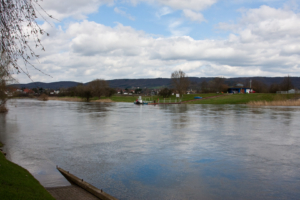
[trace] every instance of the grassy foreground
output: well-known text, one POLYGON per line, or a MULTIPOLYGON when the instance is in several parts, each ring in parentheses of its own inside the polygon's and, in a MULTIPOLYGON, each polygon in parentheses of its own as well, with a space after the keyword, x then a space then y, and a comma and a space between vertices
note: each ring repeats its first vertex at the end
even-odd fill
POLYGON ((295 95, 291 94, 283 94, 263 93, 255 93, 253 94, 236 94, 225 96, 210 99, 206 99, 197 101, 188 102, 188 104, 246 104, 250 102, 254 102, 263 101, 267 102, 278 101, 284 101, 290 99, 295 98, 295 95))
POLYGON ((20 200, 18 199, 26 200, 41 200, 39 199, 48 200, 55 200, 46 190, 28 171, 21 167, 7 160, 4 155, 0 152, 0 200, 20 200))

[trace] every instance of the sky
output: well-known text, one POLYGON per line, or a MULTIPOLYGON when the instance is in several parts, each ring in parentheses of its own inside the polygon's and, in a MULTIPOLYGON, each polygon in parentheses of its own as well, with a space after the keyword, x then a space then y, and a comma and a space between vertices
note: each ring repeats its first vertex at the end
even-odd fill
POLYGON ((300 76, 300 0, 283 1, 277 0, 180 0, 42 0, 41 5, 47 12, 58 20, 49 19, 44 22, 41 17, 38 22, 43 29, 51 35, 48 37, 44 35, 41 39, 46 51, 35 51, 40 56, 39 60, 32 61, 44 74, 30 67, 25 68, 31 76, 31 80, 23 74, 14 75, 20 83, 27 83, 33 81, 47 82, 66 81, 88 82, 97 79, 112 80, 110 79, 165 78, 170 78, 172 72, 176 70, 182 70, 190 77, 215 77, 284 76, 300 76))

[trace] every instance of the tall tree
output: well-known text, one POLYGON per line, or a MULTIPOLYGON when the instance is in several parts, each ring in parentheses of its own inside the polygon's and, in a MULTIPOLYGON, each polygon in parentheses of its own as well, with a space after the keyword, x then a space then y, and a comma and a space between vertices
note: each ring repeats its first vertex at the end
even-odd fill
POLYGON ((113 88, 106 88, 105 92, 105 96, 107 97, 111 97, 113 95, 117 93, 117 91, 113 88))
POLYGON ((167 98, 171 96, 172 94, 172 90, 168 89, 169 88, 165 88, 161 90, 160 91, 158 95, 164 97, 162 98, 167 98))
POLYGON ((211 82, 211 87, 210 87, 213 91, 214 92, 226 92, 228 89, 228 85, 225 84, 225 78, 217 77, 215 77, 211 82))
POLYGON ((190 84, 190 82, 187 76, 183 71, 179 70, 178 71, 174 71, 171 75, 171 83, 173 87, 180 95, 181 96, 186 92, 190 84))
POLYGON ((269 90, 270 93, 277 93, 275 92, 280 91, 280 85, 279 85, 275 83, 274 83, 270 85, 269 90))
MULTIPOLYGON (((36 55, 33 49, 36 48, 40 48, 41 50, 45 50, 41 43, 40 35, 46 34, 49 36, 37 23, 36 20, 37 16, 36 11, 38 7, 43 11, 39 14, 45 14, 52 19, 52 16, 47 14, 43 8, 39 5, 38 0, 0 0, 0 54, 1 52, 0 61, 0 70, 1 76, 0 80, 1 84, 1 107, 5 109, 5 103, 8 97, 4 95, 3 91, 6 90, 7 81, 12 79, 12 74, 17 73, 17 74, 23 72, 30 78, 30 75, 27 70, 27 65, 31 66, 35 69, 43 73, 43 72, 34 66, 29 60, 33 58, 38 58, 40 55, 36 55), (19 58, 24 64, 26 70, 22 68, 19 64, 19 58)), ((41 17, 46 18, 44 16, 40 15, 41 17)))
POLYGON ((281 81, 280 87, 282 91, 287 91, 294 88, 294 86, 291 80, 291 77, 288 75, 286 78, 285 76, 282 82, 281 81))
POLYGON ((80 85, 76 86, 76 92, 78 96, 84 99, 86 99, 87 102, 89 102, 89 101, 92 96, 92 92, 90 88, 91 87, 86 86, 88 85, 78 84, 80 85))
POLYGON ((201 92, 204 93, 208 93, 209 91, 209 84, 204 80, 201 84, 201 92))
POLYGON ((260 93, 264 93, 268 92, 268 86, 261 81, 255 80, 255 78, 252 82, 252 87, 254 91, 260 93))
POLYGON ((88 84, 88 86, 91 90, 93 96, 98 96, 96 97, 102 98, 100 97, 106 95, 106 94, 108 87, 108 85, 106 81, 102 79, 96 79, 94 80, 88 84))

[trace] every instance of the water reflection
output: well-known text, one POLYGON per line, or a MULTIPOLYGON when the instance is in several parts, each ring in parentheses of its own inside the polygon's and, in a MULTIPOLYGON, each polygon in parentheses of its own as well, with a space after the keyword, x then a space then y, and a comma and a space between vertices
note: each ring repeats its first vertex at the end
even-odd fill
POLYGON ((67 185, 55 170, 55 165, 59 165, 120 199, 300 199, 300 173, 298 167, 300 163, 300 143, 299 131, 300 109, 296 107, 291 108, 281 107, 250 107, 243 105, 175 105, 151 106, 137 106, 125 103, 114 103, 110 104, 58 102, 52 101, 44 102, 25 100, 18 100, 10 106, 10 112, 6 115, 0 115, 0 139, 7 144, 7 150, 11 159, 26 168, 32 173, 46 186, 67 185))
POLYGON ((164 110, 168 113, 170 114, 170 118, 172 122, 173 128, 177 129, 181 129, 187 126, 189 121, 189 116, 187 113, 188 109, 188 105, 184 104, 180 105, 162 105, 161 104, 160 109, 164 110))

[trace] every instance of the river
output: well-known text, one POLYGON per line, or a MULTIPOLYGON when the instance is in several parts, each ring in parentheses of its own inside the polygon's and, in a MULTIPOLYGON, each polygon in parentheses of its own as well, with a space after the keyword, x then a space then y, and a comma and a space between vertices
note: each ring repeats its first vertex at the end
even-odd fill
POLYGON ((70 172, 119 199, 300 199, 300 107, 250 107, 246 105, 151 105, 138 106, 131 103, 93 103, 50 101, 41 101, 26 99, 8 101, 9 113, 0 115, 0 140, 4 143, 9 159, 27 169, 46 187, 65 186, 69 184, 56 169, 56 165, 70 172))

